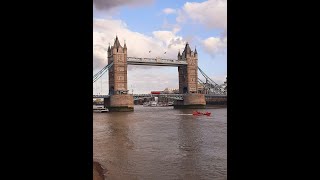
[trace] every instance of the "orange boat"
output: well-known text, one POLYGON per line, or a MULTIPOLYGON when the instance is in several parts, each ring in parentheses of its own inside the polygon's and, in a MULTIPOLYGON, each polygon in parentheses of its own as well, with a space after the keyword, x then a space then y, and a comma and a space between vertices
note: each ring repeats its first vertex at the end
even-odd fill
POLYGON ((197 116, 201 115, 205 115, 210 116, 211 114, 211 112, 207 112, 203 113, 198 111, 195 111, 194 110, 193 115, 197 115, 197 116))
POLYGON ((193 112, 193 115, 202 115, 202 113, 197 111, 193 112))

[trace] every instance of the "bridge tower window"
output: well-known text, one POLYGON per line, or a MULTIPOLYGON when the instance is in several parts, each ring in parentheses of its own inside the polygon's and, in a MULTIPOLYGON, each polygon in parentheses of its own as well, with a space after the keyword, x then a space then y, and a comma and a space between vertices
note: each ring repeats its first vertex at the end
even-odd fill
POLYGON ((184 94, 187 93, 188 90, 186 86, 185 88, 184 86, 183 91, 184 94))
POLYGON ((118 67, 118 71, 124 71, 124 67, 118 67))
POLYGON ((112 86, 109 90, 109 95, 113 95, 114 93, 114 87, 112 86))

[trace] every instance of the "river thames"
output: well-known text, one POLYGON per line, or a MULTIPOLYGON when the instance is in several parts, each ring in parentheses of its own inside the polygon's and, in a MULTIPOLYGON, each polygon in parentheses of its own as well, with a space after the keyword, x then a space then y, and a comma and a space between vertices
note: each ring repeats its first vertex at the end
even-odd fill
POLYGON ((140 105, 136 105, 133 112, 93 113, 93 159, 101 164, 107 171, 105 174, 107 179, 159 179, 163 180, 180 179, 190 179, 223 180, 227 179, 227 108, 211 109, 198 109, 203 112, 207 111, 212 113, 211 116, 194 116, 190 114, 196 109, 173 109, 173 107, 144 107, 140 105))

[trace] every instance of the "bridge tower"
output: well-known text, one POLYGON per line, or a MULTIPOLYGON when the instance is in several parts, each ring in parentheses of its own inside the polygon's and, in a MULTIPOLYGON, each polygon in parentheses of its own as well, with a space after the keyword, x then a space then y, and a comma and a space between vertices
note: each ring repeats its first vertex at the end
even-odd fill
POLYGON ((179 92, 180 94, 193 93, 197 93, 198 79, 198 72, 197 74, 198 66, 198 55, 196 49, 194 50, 196 51, 191 51, 191 49, 188 43, 187 43, 183 52, 182 55, 178 54, 178 60, 182 61, 186 61, 188 65, 186 66, 180 66, 178 67, 179 77, 179 92))
POLYGON ((204 108, 206 104, 205 97, 203 94, 198 94, 198 54, 196 48, 192 51, 188 43, 187 43, 182 54, 178 53, 178 60, 187 62, 187 65, 178 67, 179 79, 179 92, 180 94, 184 94, 184 100, 180 102, 178 100, 174 106, 176 108, 204 108))
POLYGON ((113 62, 113 66, 109 69, 109 94, 110 96, 104 100, 105 102, 105 107, 106 107, 111 111, 133 111, 133 96, 130 94, 128 94, 127 83, 127 48, 125 42, 123 48, 121 45, 117 36, 114 42, 114 44, 111 48, 109 44, 108 51, 108 64, 109 64, 113 62))

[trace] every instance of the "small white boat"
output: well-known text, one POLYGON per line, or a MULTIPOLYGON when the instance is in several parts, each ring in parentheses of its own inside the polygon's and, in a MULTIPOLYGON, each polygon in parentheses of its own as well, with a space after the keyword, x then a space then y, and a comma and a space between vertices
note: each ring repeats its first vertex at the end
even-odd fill
POLYGON ((157 106, 157 102, 155 101, 151 101, 151 105, 149 105, 153 107, 157 106))
POLYGON ((107 108, 99 106, 94 106, 93 109, 94 112, 101 112, 99 113, 109 112, 109 110, 107 108))
POLYGON ((175 104, 172 102, 168 102, 168 106, 173 106, 175 104))

